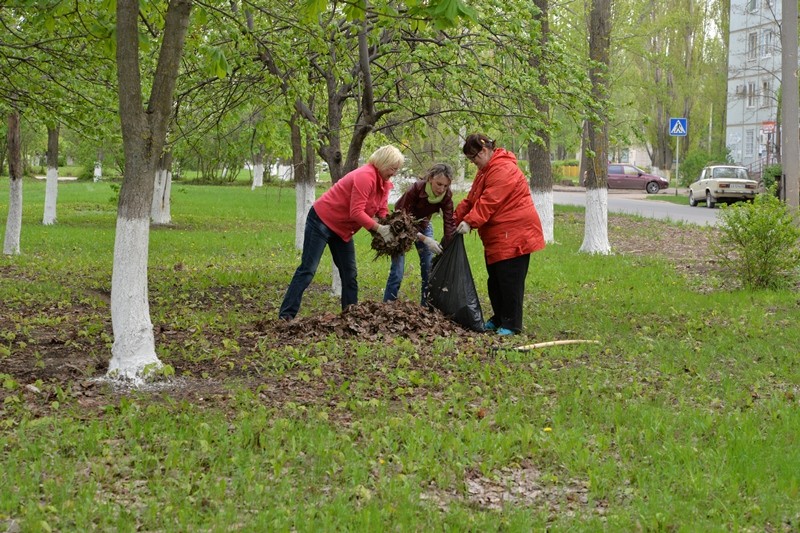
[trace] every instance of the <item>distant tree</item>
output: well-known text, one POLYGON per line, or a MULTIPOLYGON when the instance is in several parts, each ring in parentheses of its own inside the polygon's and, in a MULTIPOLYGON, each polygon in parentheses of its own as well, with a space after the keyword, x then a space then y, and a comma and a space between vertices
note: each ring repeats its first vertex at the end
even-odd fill
POLYGON ((9 201, 3 251, 4 255, 16 255, 20 253, 20 242, 22 218, 22 172, 20 130, 20 112, 12 109, 7 116, 7 139, 9 171, 9 201))
POLYGON ((51 225, 56 222, 58 181, 59 151, 59 124, 49 124, 47 129, 48 135, 46 162, 47 169, 46 176, 46 186, 44 208, 44 212, 42 222, 43 225, 51 225))

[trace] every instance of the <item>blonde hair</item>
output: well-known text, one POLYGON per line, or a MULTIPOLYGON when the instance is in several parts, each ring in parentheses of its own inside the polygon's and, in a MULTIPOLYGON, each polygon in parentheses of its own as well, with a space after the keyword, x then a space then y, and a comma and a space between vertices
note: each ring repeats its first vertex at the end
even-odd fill
POLYGON ((374 151, 366 163, 374 165, 382 174, 390 168, 394 168, 401 169, 405 162, 405 158, 399 149, 391 145, 385 145, 374 151))

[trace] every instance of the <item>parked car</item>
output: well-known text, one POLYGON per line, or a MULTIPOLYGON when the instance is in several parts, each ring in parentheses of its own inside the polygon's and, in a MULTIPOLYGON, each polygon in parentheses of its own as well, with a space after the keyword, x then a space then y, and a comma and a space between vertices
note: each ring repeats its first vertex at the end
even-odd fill
POLYGON ((654 194, 668 187, 668 182, 665 178, 647 173, 635 166, 630 164, 610 163, 608 166, 608 189, 633 189, 644 190, 650 194, 654 194))
POLYGON ((689 186, 689 205, 694 207, 700 202, 704 201, 709 208, 714 208, 717 203, 722 202, 728 203, 745 200, 752 201, 757 193, 758 187, 758 181, 749 178, 748 170, 744 167, 731 165, 712 165, 704 168, 701 173, 699 179, 689 186))

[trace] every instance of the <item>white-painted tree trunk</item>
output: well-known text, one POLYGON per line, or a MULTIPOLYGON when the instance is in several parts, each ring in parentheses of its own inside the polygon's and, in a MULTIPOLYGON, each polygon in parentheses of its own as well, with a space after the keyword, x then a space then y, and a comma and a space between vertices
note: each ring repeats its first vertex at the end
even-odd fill
POLYGON ((332 264, 332 279, 331 294, 337 297, 341 297, 342 291, 342 287, 341 278, 338 270, 336 266, 332 264))
POLYGON ((95 182, 99 182, 102 178, 102 165, 100 162, 96 162, 94 167, 93 180, 95 182))
POLYGON ((55 224, 56 220, 58 184, 58 168, 48 167, 46 177, 46 184, 44 210, 42 223, 45 225, 50 225, 55 224))
POLYGON ((151 204, 151 221, 155 222, 161 208, 161 200, 163 193, 165 178, 165 169, 158 169, 155 173, 153 198, 151 204))
POLYGON ((304 242, 304 234, 306 219, 311 208, 315 200, 315 185, 311 183, 298 182, 295 189, 296 195, 296 219, 295 246, 297 250, 302 250, 304 242))
POLYGON ((171 182, 172 172, 166 169, 159 169, 156 174, 151 212, 151 219, 154 224, 160 224, 165 225, 171 223, 170 196, 171 198, 171 182))
POLYGON ((156 170, 171 167, 167 164, 161 165, 159 161, 163 151, 174 101, 173 97, 192 6, 191 0, 169 0, 165 14, 161 44, 152 82, 148 82, 150 100, 144 105, 139 63, 139 3, 135 0, 116 0, 116 58, 119 100, 119 111, 125 158, 124 176, 119 197, 112 272, 111 310, 114 341, 107 377, 118 380, 125 379, 137 383, 162 366, 155 352, 154 334, 149 310, 148 291, 148 270, 150 215, 156 170))
POLYGON ((539 215, 542 226, 543 233, 546 243, 554 243, 554 215, 553 190, 547 191, 531 191, 532 197, 536 209, 539 215))
POLYGON ((113 378, 132 381, 136 384, 141 383, 150 372, 159 369, 162 365, 155 352, 154 334, 149 311, 147 269, 149 242, 149 222, 148 218, 133 220, 118 216, 114 249, 111 300, 112 325, 114 333, 114 342, 112 348, 112 358, 109 364, 108 375, 113 378))
POLYGON ((22 178, 18 179, 10 179, 9 190, 9 201, 4 242, 4 248, 3 253, 6 255, 16 255, 20 254, 20 245, 22 218, 22 207, 23 203, 22 186, 22 178))
POLYGON ((608 189, 604 187, 596 189, 587 189, 586 196, 584 239, 579 251, 596 254, 610 254, 610 246, 608 238, 608 189))
MULTIPOLYGON (((465 175, 466 159, 461 149, 463 146, 466 139, 466 126, 462 125, 459 130, 458 145, 458 162, 455 182, 457 186, 463 186, 465 179, 465 175)), ((455 187, 456 190, 463 190, 463 187, 455 187)))
POLYGON ((254 165, 253 183, 252 184, 251 191, 258 187, 263 187, 264 167, 263 163, 258 163, 254 165))

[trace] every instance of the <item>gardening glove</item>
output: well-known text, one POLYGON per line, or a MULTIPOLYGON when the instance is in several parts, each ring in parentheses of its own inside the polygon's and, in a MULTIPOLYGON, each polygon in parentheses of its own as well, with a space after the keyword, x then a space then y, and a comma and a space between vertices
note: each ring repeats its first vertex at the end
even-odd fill
POLYGON ((457 227, 456 232, 463 235, 463 234, 467 234, 470 230, 471 229, 469 225, 466 221, 461 221, 457 227))
POLYGON ((427 247, 429 251, 435 254, 439 254, 442 253, 442 247, 437 241, 430 237, 422 235, 423 234, 418 234, 418 237, 422 237, 422 243, 427 247))
POLYGON ((376 231, 383 238, 385 243, 390 243, 396 238, 393 234, 389 225, 378 224, 376 231))

